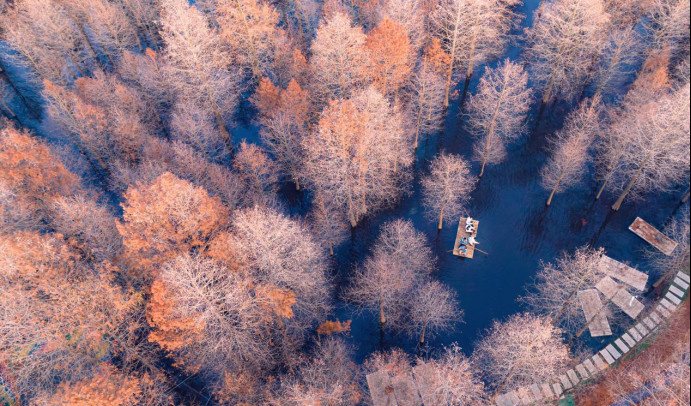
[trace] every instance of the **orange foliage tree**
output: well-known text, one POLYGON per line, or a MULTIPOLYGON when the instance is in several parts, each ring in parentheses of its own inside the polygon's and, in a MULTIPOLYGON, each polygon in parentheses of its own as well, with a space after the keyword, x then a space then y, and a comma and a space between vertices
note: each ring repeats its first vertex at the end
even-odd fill
POLYGON ((175 176, 169 173, 165 173, 149 183, 129 188, 125 195, 125 201, 122 205, 123 209, 123 220, 117 227, 123 237, 123 243, 130 258, 142 268, 160 264, 180 253, 196 249, 204 249, 212 236, 226 225, 228 215, 228 211, 217 197, 210 197, 205 190, 175 176))
POLYGON ((403 26, 385 17, 368 35, 364 46, 370 51, 370 73, 373 78, 373 84, 385 96, 397 96, 400 89, 410 77, 413 61, 410 41, 403 26))

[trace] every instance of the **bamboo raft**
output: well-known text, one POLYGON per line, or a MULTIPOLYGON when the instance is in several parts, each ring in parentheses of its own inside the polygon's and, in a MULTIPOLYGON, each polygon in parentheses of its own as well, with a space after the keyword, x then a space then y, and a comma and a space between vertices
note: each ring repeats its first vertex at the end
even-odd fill
POLYGON ((633 223, 629 227, 630 230, 662 252, 667 255, 671 255, 676 248, 678 244, 663 234, 651 225, 643 220, 638 216, 633 223))
POLYGON ((466 245, 466 255, 462 254, 460 250, 461 241, 463 238, 476 237, 478 228, 479 222, 478 220, 473 220, 472 224, 474 229, 473 233, 467 233, 465 226, 467 217, 461 217, 459 221, 458 229, 456 238, 453 250, 453 255, 472 259, 474 256, 475 246, 470 244, 466 245))

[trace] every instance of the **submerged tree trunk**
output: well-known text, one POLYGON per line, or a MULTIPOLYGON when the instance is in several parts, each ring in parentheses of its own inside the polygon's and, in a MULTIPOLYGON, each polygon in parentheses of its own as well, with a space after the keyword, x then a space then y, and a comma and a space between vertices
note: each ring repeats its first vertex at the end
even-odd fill
POLYGON ((643 163, 639 167, 636 172, 620 195, 616 202, 612 205, 612 210, 617 211, 619 210, 623 202, 626 197, 638 180, 643 170, 651 158, 650 154, 643 163))
POLYGON ((564 175, 565 170, 562 170, 561 174, 552 190, 550 195, 546 203, 547 206, 550 206, 552 202, 552 200, 562 180, 564 175))

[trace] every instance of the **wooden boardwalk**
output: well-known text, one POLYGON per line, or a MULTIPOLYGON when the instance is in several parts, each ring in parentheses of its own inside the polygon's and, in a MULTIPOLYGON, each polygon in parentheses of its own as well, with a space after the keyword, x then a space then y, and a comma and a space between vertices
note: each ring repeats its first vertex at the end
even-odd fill
POLYGON ((599 267, 609 276, 634 288, 640 291, 644 290, 648 281, 648 275, 613 259, 603 254, 600 259, 599 267))
MULTIPOLYGON (((643 342, 668 319, 677 308, 688 291, 690 281, 687 273, 679 272, 660 303, 652 308, 617 339, 608 344, 600 351, 564 373, 543 382, 537 382, 531 385, 517 388, 497 396, 494 400, 495 406, 534 406, 550 404, 566 395, 566 392, 571 391, 583 383, 595 378, 629 353, 637 346, 643 342)), ((611 283, 617 283, 610 279, 611 283)))
POLYGON ((617 284, 614 280, 607 276, 606 276, 596 284, 596 288, 608 299, 610 300, 629 316, 633 319, 637 318, 644 308, 644 305, 633 296, 626 291, 621 285, 617 284))
POLYGON ((651 225, 643 220, 638 216, 629 227, 629 229, 643 239, 668 256, 671 255, 676 248, 678 244, 663 234, 651 225))
POLYGON ((475 250, 475 246, 470 244, 466 245, 467 251, 465 255, 461 254, 460 247, 462 238, 476 237, 478 228, 479 222, 478 220, 473 220, 474 232, 471 234, 466 231, 465 226, 467 218, 462 216, 459 221, 456 239, 454 245, 453 251, 453 255, 473 259, 475 250))
POLYGON ((606 315, 603 311, 604 304, 601 302, 598 291, 595 289, 589 289, 585 290, 582 290, 577 293, 579 301, 584 312, 587 323, 592 337, 599 337, 612 335, 612 331, 606 315))

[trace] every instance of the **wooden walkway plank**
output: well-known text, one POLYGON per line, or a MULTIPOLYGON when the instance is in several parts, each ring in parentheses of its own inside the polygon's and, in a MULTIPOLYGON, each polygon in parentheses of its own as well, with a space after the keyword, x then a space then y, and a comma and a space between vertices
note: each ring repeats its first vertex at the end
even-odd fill
POLYGON ((621 282, 629 285, 640 291, 644 290, 648 281, 648 275, 645 273, 628 266, 605 255, 602 255, 600 259, 599 266, 607 275, 621 282))
POLYGON ((671 291, 667 291, 669 292, 665 295, 665 299, 669 301, 675 305, 676 306, 680 305, 681 304, 681 300, 678 296, 674 295, 671 291))
POLYGON ((639 330, 635 327, 631 327, 627 332, 627 334, 631 336, 635 342, 639 342, 642 340, 643 336, 639 330))
MULTIPOLYGON (((607 359, 606 358, 603 362, 604 355, 602 355, 603 350, 596 354, 592 357, 591 358, 598 369, 598 370, 603 371, 608 368, 607 367, 608 363, 606 364, 607 359)), ((611 360, 611 357, 608 353, 607 355, 611 360)), ((614 362, 613 358, 612 360, 612 364, 614 362)))
POLYGON ((453 249, 453 255, 473 259, 475 250, 475 246, 470 244, 466 245, 466 254, 464 255, 461 253, 460 248, 462 238, 477 237, 477 232, 479 225, 479 220, 473 220, 474 232, 469 234, 466 230, 466 225, 467 217, 461 217, 459 220, 459 226, 458 224, 457 234, 453 249))
POLYGON ((612 364, 616 361, 615 360, 612 356, 607 350, 604 349, 599 352, 599 353, 605 360, 607 363, 611 365, 612 364))
POLYGON ((678 244, 663 234, 651 225, 643 220, 638 216, 629 227, 630 230, 662 252, 666 255, 671 255, 676 248, 678 244))
POLYGON ((539 384, 533 384, 531 385, 530 386, 530 390, 534 399, 537 401, 538 401, 542 400, 544 396, 543 395, 538 385, 539 384))
POLYGON ((594 289, 580 290, 577 294, 582 309, 592 337, 599 337, 612 335, 611 327, 608 321, 605 313, 601 311, 604 306, 600 299, 598 291, 594 289))
POLYGON ((369 390, 374 406, 398 406, 393 391, 393 387, 391 379, 386 371, 377 371, 366 376, 369 390))
POLYGON ((614 343, 617 349, 618 348, 621 352, 622 354, 626 354, 629 350, 629 348, 624 342, 621 338, 617 339, 616 339, 614 343))
POLYGON ((646 327, 643 323, 637 323, 635 326, 635 328, 641 335, 643 337, 647 336, 650 331, 646 327))
POLYGON ((551 399, 555 397, 554 393, 553 393, 552 389, 549 384, 542 384, 541 387, 541 391, 544 396, 544 398, 549 399, 551 399))
POLYGON ((689 287, 689 283, 686 282, 681 279, 682 278, 677 277, 674 279, 674 283, 682 289, 686 291, 689 287))
POLYGON ((588 379, 590 376, 584 364, 580 364, 576 366, 576 370, 580 376, 583 380, 588 379))
POLYGON ((670 285, 669 290, 671 292, 677 296, 678 298, 683 299, 685 295, 684 291, 683 291, 675 286, 674 285, 670 285))
POLYGON ((622 335, 621 338, 628 346, 629 348, 633 348, 636 345, 637 341, 627 332, 622 335))
POLYGON ((578 384, 580 381, 576 373, 573 369, 569 369, 567 372, 567 375, 571 382, 574 386, 578 384))
POLYGON ((591 358, 587 359, 586 359, 583 364, 584 364, 586 368, 590 375, 595 375, 598 371, 595 366, 591 358))
POLYGON ((605 276, 596 284, 596 288, 607 298, 633 319, 637 318, 639 314, 643 311, 644 305, 634 297, 627 292, 622 286, 617 284, 614 280, 607 276, 605 276))
POLYGON ((677 278, 678 277, 687 283, 691 283, 691 279, 689 275, 681 271, 680 270, 677 274, 677 278))
POLYGON ((611 344, 610 344, 605 347, 606 352, 607 352, 616 360, 620 358, 622 354, 611 344))

